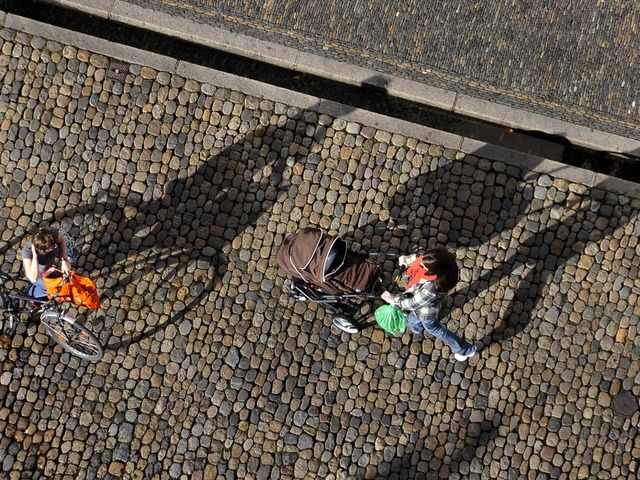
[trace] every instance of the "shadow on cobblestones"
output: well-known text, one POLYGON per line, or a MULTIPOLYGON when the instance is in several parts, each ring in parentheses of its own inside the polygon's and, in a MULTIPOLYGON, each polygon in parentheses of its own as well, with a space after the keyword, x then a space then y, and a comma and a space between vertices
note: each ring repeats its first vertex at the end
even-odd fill
MULTIPOLYGON (((552 305, 545 305, 543 310, 551 310, 550 317, 558 316, 558 309, 566 308, 564 296, 568 287, 558 296, 563 272, 577 272, 579 258, 591 253, 589 247, 608 238, 622 236, 626 225, 635 221, 632 206, 620 203, 617 195, 607 192, 606 186, 584 187, 569 190, 565 181, 553 181, 551 177, 529 170, 522 173, 514 167, 503 167, 481 177, 471 178, 476 165, 442 160, 426 177, 410 179, 406 185, 400 185, 394 196, 384 200, 391 216, 385 221, 361 216, 358 227, 349 229, 349 233, 364 250, 373 249, 389 250, 399 253, 413 253, 438 244, 460 249, 459 259, 474 255, 487 256, 483 267, 463 268, 464 281, 450 300, 450 318, 463 326, 474 324, 477 331, 483 335, 478 340, 486 347, 512 338, 528 328, 532 320, 531 314, 544 296, 557 297, 552 305)), ((583 270, 573 278, 578 286, 587 272, 583 270)), ((388 263, 384 270, 388 273, 394 270, 388 263)), ((475 154, 482 157, 482 149, 475 154)))
POLYGON ((477 451, 490 449, 494 441, 501 436, 499 429, 505 419, 500 412, 491 410, 487 415, 472 421, 468 415, 455 426, 451 426, 458 434, 460 430, 467 432, 463 447, 454 451, 443 461, 443 452, 427 448, 428 443, 437 446, 431 439, 417 438, 413 449, 408 449, 404 456, 395 458, 389 462, 385 462, 377 466, 375 473, 363 474, 363 478, 371 479, 400 480, 434 480, 442 478, 448 478, 450 474, 468 474, 468 466, 477 456, 477 451), (429 464, 428 472, 418 466, 421 462, 429 464), (467 466, 461 468, 461 464, 467 466))
MULTIPOLYGON (((233 306, 233 298, 226 297, 230 280, 229 265, 244 272, 250 259, 268 263, 269 252, 247 253, 252 244, 242 237, 247 229, 264 231, 269 211, 290 187, 290 173, 283 177, 289 155, 313 168, 313 161, 306 158, 313 142, 323 144, 326 127, 317 124, 316 105, 304 110, 293 108, 279 125, 269 125, 269 118, 256 119, 236 117, 251 124, 252 128, 238 137, 226 136, 224 128, 203 146, 216 154, 198 166, 190 165, 182 144, 187 134, 169 136, 168 145, 156 145, 157 149, 138 161, 137 169, 154 171, 153 164, 161 160, 165 147, 175 154, 167 174, 148 173, 146 183, 113 181, 107 190, 97 192, 94 198, 78 207, 57 209, 50 218, 36 214, 33 219, 36 224, 59 224, 78 242, 81 252, 79 266, 97 280, 106 314, 92 321, 96 330, 111 332, 108 348, 116 350, 155 335, 168 325, 178 324, 207 298, 219 309, 233 306), (145 318, 134 313, 142 308, 150 314, 145 318), (215 294, 222 290, 224 299, 215 294), (127 320, 135 322, 127 327, 127 320)), ((127 171, 127 162, 116 158, 102 160, 106 172, 127 171)), ((2 246, 5 252, 17 248, 17 238, 2 246)), ((37 227, 33 225, 25 234, 32 234, 37 227)), ((96 161, 101 161, 99 152, 94 152, 96 161)))
MULTIPOLYGON (((469 285, 456 292, 454 302, 454 316, 470 315, 472 321, 486 329, 481 341, 486 346, 509 339, 526 329, 532 320, 531 313, 544 296, 556 293, 564 270, 575 271, 579 260, 590 244, 598 243, 606 238, 620 236, 628 223, 633 222, 631 205, 618 204, 618 196, 597 187, 569 190, 554 185, 549 176, 530 171, 524 173, 521 181, 498 174, 484 179, 482 183, 460 188, 455 163, 449 163, 430 175, 427 183, 432 183, 437 193, 434 203, 436 207, 432 221, 437 225, 438 220, 450 221, 462 228, 454 228, 446 238, 448 242, 487 254, 488 260, 481 272, 476 271, 469 285), (482 297, 489 305, 493 304, 491 311, 473 311, 469 309, 476 297, 482 297), (504 283, 503 294, 493 295, 499 290, 504 283)), ((585 277, 577 275, 575 281, 579 284, 585 277)), ((554 303, 559 309, 566 306, 562 303, 554 303)))
MULTIPOLYGON (((366 217, 350 233, 358 246, 410 253, 438 244, 456 248, 465 263, 462 269, 463 280, 452 298, 448 321, 452 331, 476 331, 475 338, 486 347, 500 343, 500 361, 513 363, 521 357, 510 355, 523 341, 519 334, 526 330, 533 330, 528 348, 534 354, 541 347, 536 340, 542 334, 556 337, 552 330, 565 331, 566 321, 560 321, 561 313, 571 315, 572 321, 598 325, 619 321, 623 313, 604 309, 609 294, 602 285, 588 287, 606 271, 602 265, 612 261, 615 268, 623 267, 625 258, 633 258, 633 249, 618 240, 634 233, 626 227, 636 223, 637 210, 621 196, 608 192, 604 184, 590 188, 553 178, 549 175, 502 165, 489 166, 479 150, 477 159, 468 155, 463 163, 439 158, 428 175, 411 179, 391 197, 384 200, 391 217, 385 221, 366 217), (601 245, 609 246, 610 252, 596 254, 601 245)), ((464 439, 443 464, 444 453, 430 448, 439 444, 427 438, 412 439, 415 449, 380 465, 363 478, 408 479, 442 478, 443 472, 466 474, 475 459, 482 460, 495 446, 495 440, 514 432, 510 416, 486 407, 491 385, 482 383, 474 402, 477 412, 469 409, 448 412, 457 421, 450 424, 451 431, 464 439), (418 464, 429 464, 429 472, 419 470, 418 464)), ((549 368, 566 360, 569 352, 550 349, 557 358, 547 360, 549 368)), ((556 391, 552 389, 535 396, 536 405, 545 406, 556 391)), ((630 289, 622 287, 623 274, 612 287, 620 290, 620 299, 627 298, 630 289)), ((588 360, 583 352, 576 361, 582 365, 588 360)), ((388 263, 384 269, 388 274, 394 267, 388 263)), ((522 408, 513 400, 512 409, 522 408)), ((425 356, 421 361, 434 362, 425 356)))

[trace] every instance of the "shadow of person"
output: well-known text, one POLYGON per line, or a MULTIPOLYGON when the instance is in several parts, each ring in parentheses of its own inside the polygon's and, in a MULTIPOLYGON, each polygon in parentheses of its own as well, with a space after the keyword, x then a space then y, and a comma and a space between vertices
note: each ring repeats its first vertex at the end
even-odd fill
MULTIPOLYGON (((397 253, 415 253, 438 243, 456 250, 462 267, 463 278, 453 297, 448 327, 457 332, 462 327, 470 340, 479 340, 485 345, 507 341, 530 327, 537 329, 543 321, 556 327, 559 311, 572 311, 580 320, 602 314, 604 307, 598 307, 602 295, 608 295, 594 280, 596 276, 630 267, 635 248, 629 237, 637 236, 638 205, 633 199, 638 186, 626 185, 623 194, 615 181, 584 171, 584 181, 564 181, 562 169, 573 169, 554 163, 543 165, 541 159, 523 158, 521 163, 508 164, 486 160, 495 156, 488 150, 478 150, 475 154, 457 158, 434 148, 419 174, 411 178, 391 196, 378 196, 338 231, 356 251, 368 252, 374 250, 397 253)), ((404 453, 389 448, 391 458, 358 470, 356 478, 448 478, 448 472, 466 474, 472 461, 483 460, 497 437, 505 437, 513 425, 501 411, 490 408, 477 397, 474 408, 465 409, 473 416, 460 423, 467 431, 453 443, 445 440, 438 446, 450 452, 447 456, 419 447, 404 453)), ((394 272, 396 262, 390 261, 383 267, 388 276, 394 272)), ((451 428, 443 429, 453 437, 459 428, 451 422, 451 428)), ((514 356, 505 355, 501 360, 514 366, 514 356)), ((620 299, 629 293, 620 288, 620 299)), ((401 357, 409 354, 392 348, 401 357)))
MULTIPOLYGON (((187 316, 229 308, 238 311, 237 292, 247 290, 249 279, 263 276, 268 265, 268 257, 263 240, 272 241, 278 227, 269 215, 274 205, 296 196, 303 172, 315 169, 314 159, 326 146, 324 141, 332 119, 319 113, 321 106, 319 102, 304 108, 277 105, 270 114, 257 108, 243 110, 231 116, 230 124, 204 136, 200 157, 207 156, 199 162, 196 155, 187 156, 175 143, 170 151, 143 150, 137 163, 105 158, 105 174, 112 176, 108 190, 72 192, 65 199, 80 206, 59 208, 52 214, 35 214, 29 232, 44 224, 60 225, 81 247, 77 267, 96 280, 104 307, 92 322, 110 348, 116 350, 154 335, 167 326, 181 322, 187 316), (71 201, 79 197, 90 199, 84 202, 71 201)), ((79 156, 71 164, 81 164, 79 156)))
MULTIPOLYGON (((304 108, 275 105, 263 112, 259 103, 236 112, 238 105, 221 102, 222 112, 230 118, 226 125, 223 118, 218 129, 209 129, 200 137, 201 145, 187 147, 188 134, 184 129, 161 132, 152 143, 147 142, 151 137, 136 129, 131 148, 125 149, 97 127, 86 131, 83 149, 65 162, 76 177, 89 176, 81 187, 47 186, 45 193, 54 204, 66 204, 52 212, 48 207, 32 212, 27 228, 18 227, 2 248, 9 256, 25 235, 32 234, 43 224, 60 225, 82 247, 75 267, 96 279, 103 298, 104 314, 95 321, 95 325, 124 338, 111 346, 130 344, 132 340, 146 338, 140 332, 157 333, 158 326, 176 322, 185 312, 163 320, 154 317, 167 315, 163 300, 175 307, 182 307, 185 300, 189 299, 187 310, 201 303, 211 290, 225 297, 231 277, 229 267, 244 269, 255 254, 246 251, 241 259, 237 252, 249 248, 257 228, 264 235, 267 212, 293 188, 292 197, 297 193, 296 186, 288 183, 289 174, 284 171, 296 166, 298 179, 302 170, 315 168, 313 156, 328 148, 325 139, 331 120, 319 120, 323 100, 304 108), (101 163, 98 169, 82 168, 86 161, 101 163), (115 155, 109 159, 102 156, 106 143, 115 155), (144 307, 145 321, 133 310, 144 307), (191 282, 191 286, 179 285, 180 281, 191 282)), ((354 107, 334 104, 329 113, 348 114, 354 107)), ((190 115, 195 108, 195 104, 184 106, 190 115)), ((206 105, 207 99, 198 99, 198 106, 206 105)), ((8 188, 7 197, 14 196, 13 188, 8 188)))
MULTIPOLYGON (((444 245, 456 250, 462 267, 459 286, 448 299, 448 321, 453 331, 465 330, 471 339, 480 340, 485 346, 511 338, 528 327, 534 313, 540 319, 557 311, 540 302, 547 295, 557 296, 559 279, 568 271, 575 271, 579 262, 592 262, 582 255, 589 244, 592 251, 597 243, 621 232, 638 214, 629 203, 610 190, 609 179, 603 178, 591 187, 563 180, 561 169, 573 169, 553 162, 545 166, 546 174, 535 171, 545 159, 512 153, 511 164, 486 160, 483 156, 495 159, 495 147, 484 147, 460 160, 438 156, 442 152, 436 148, 432 158, 427 157, 419 175, 407 178, 405 185, 399 185, 393 196, 385 198, 383 212, 361 212, 356 226, 343 227, 341 234, 354 239, 354 245, 364 250, 377 249, 403 254, 418 252, 435 245, 444 245)), ((584 171, 586 184, 594 182, 595 174, 584 171)), ((385 272, 395 272, 392 262, 384 267, 385 272)), ((562 295, 553 301, 562 309, 562 295)), ((586 274, 583 268, 578 281, 586 274)))
POLYGON ((369 480, 436 480, 448 478, 453 474, 462 475, 469 475, 469 465, 478 454, 478 450, 488 450, 493 442, 501 435, 499 430, 503 422, 503 415, 494 409, 490 409, 483 414, 483 419, 470 422, 468 418, 460 422, 460 427, 465 433, 463 447, 453 450, 451 454, 443 445, 436 445, 434 450, 427 448, 428 438, 416 438, 406 453, 374 467, 370 467, 360 477, 369 480))
MULTIPOLYGON (((104 299, 105 321, 109 318, 116 320, 104 324, 119 339, 108 344, 109 348, 116 349, 156 334, 162 328, 180 321, 206 298, 213 301, 212 292, 226 294, 224 283, 229 281, 229 261, 238 266, 238 251, 243 242, 232 242, 242 237, 245 231, 255 228, 261 215, 267 212, 280 193, 286 192, 288 185, 282 177, 287 158, 282 158, 279 145, 262 148, 268 129, 258 127, 241 142, 224 148, 197 167, 192 174, 187 167, 185 175, 178 174, 163 186, 160 194, 147 201, 144 194, 118 191, 99 196, 95 204, 79 210, 73 215, 65 211, 61 223, 74 238, 81 238, 84 246, 79 262, 87 272, 98 271, 101 295, 104 299), (125 330, 116 321, 124 320, 125 330)), ((282 148, 288 147, 295 142, 292 136, 282 148)))
MULTIPOLYGON (((535 161, 512 170, 511 177, 499 172, 515 168, 499 164, 466 185, 455 177, 456 163, 439 167, 429 178, 434 184, 434 207, 429 230, 436 233, 440 241, 463 247, 463 257, 470 254, 475 259, 472 270, 463 271, 461 288, 454 293, 451 317, 459 320, 462 326, 470 325, 473 331, 486 331, 482 341, 484 345, 508 339, 521 332, 530 324, 536 306, 542 310, 536 316, 544 316, 549 307, 540 304, 543 295, 557 292, 557 286, 552 285, 561 278, 564 266, 581 261, 586 246, 600 241, 623 229, 637 214, 629 205, 618 205, 618 196, 596 186, 591 188, 552 178, 553 173, 540 174, 533 171, 535 161), (437 225, 451 227, 443 229, 437 225)), ((471 156, 467 161, 484 161, 471 156)), ((480 157, 484 154, 481 150, 475 153, 480 157)), ((466 167, 462 164, 457 167, 460 171, 466 167)))

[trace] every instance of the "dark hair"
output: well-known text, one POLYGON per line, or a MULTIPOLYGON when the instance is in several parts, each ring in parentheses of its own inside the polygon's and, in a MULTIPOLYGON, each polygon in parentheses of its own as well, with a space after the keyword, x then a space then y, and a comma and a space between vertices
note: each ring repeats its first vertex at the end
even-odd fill
POLYGON ((427 270, 438 277, 435 281, 437 289, 443 292, 448 292, 454 288, 458 280, 458 268, 455 255, 443 247, 434 247, 429 249, 424 253, 422 263, 427 270))
POLYGON ((57 240, 54 235, 52 231, 47 227, 43 227, 38 230, 34 235, 32 241, 34 246, 37 253, 43 254, 51 250, 57 246, 57 240))

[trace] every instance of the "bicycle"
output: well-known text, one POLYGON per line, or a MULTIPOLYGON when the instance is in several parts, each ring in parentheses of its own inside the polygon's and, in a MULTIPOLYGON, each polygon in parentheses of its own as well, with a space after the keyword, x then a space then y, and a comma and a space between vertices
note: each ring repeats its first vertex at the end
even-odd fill
POLYGON ((52 295, 51 298, 37 298, 18 293, 19 289, 15 286, 16 280, 6 273, 0 273, 0 312, 2 316, 2 333, 3 337, 0 342, 10 344, 11 338, 15 333, 18 323, 27 323, 39 320, 44 326, 49 337, 70 353, 83 359, 94 361, 100 361, 104 355, 104 348, 94 334, 67 313, 67 308, 62 304, 56 301, 56 295, 52 295), (13 288, 9 288, 10 283, 13 288))

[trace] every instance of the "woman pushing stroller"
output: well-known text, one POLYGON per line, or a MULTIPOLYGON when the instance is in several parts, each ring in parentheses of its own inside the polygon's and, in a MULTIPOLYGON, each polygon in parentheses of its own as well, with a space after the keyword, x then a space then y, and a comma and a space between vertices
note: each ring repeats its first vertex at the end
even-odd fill
POLYGON ((333 325, 348 333, 356 333, 370 325, 361 321, 365 315, 354 315, 350 301, 360 299, 379 299, 408 312, 407 325, 411 331, 418 334, 425 330, 449 345, 457 360, 462 361, 476 354, 476 348, 444 327, 439 319, 442 301, 447 293, 454 288, 458 280, 458 269, 455 256, 444 247, 429 248, 423 255, 400 256, 376 253, 368 254, 375 256, 382 255, 386 258, 398 258, 400 265, 408 267, 407 273, 411 279, 404 293, 396 296, 385 290, 381 297, 376 294, 381 280, 381 268, 366 255, 355 254, 348 249, 344 240, 337 236, 328 234, 319 228, 307 227, 286 237, 276 253, 276 262, 293 280, 289 288, 289 295, 299 300, 309 300, 321 305, 335 314, 333 325))
POLYGON ((429 249, 422 255, 399 256, 398 261, 401 266, 407 267, 406 273, 410 279, 405 292, 397 296, 385 291, 381 296, 384 301, 408 313, 407 318, 407 326, 413 333, 420 334, 425 330, 449 346, 457 361, 464 361, 476 353, 476 347, 447 329, 439 320, 442 302, 446 294, 454 288, 458 280, 459 273, 455 256, 444 247, 435 247, 429 249))

